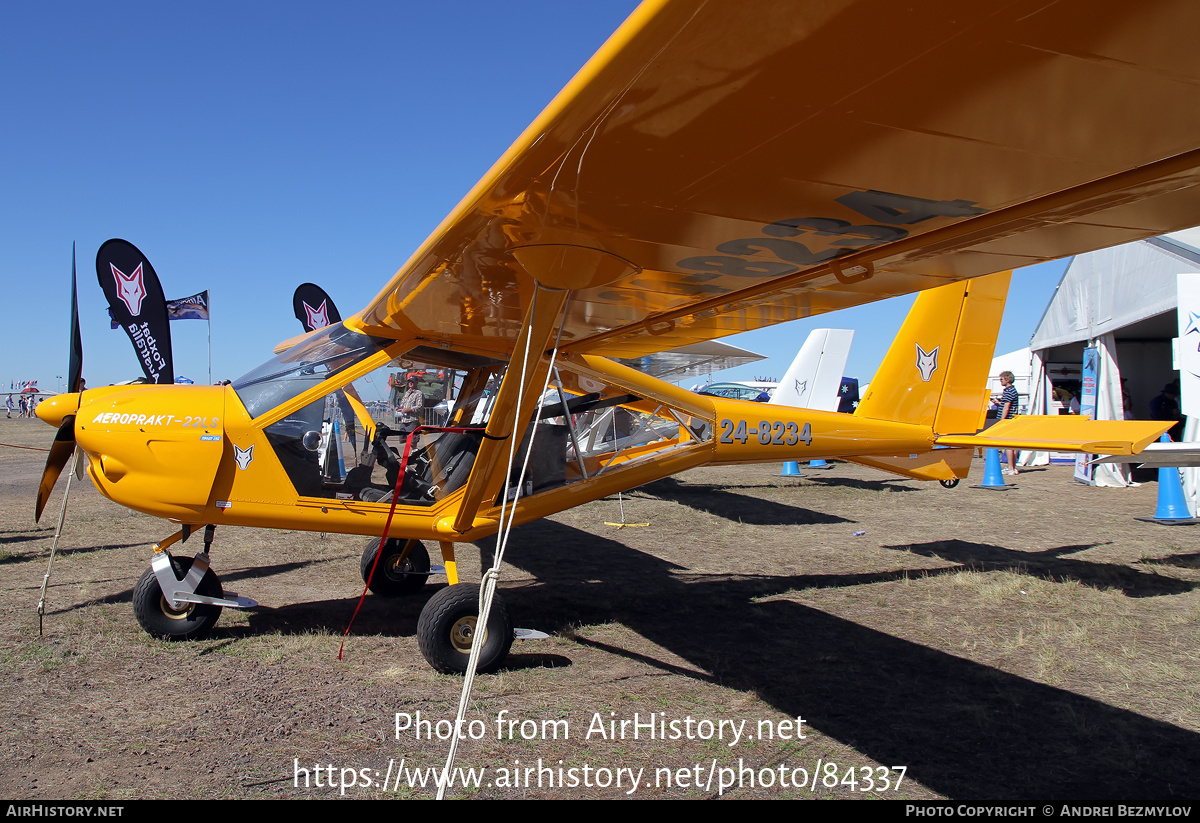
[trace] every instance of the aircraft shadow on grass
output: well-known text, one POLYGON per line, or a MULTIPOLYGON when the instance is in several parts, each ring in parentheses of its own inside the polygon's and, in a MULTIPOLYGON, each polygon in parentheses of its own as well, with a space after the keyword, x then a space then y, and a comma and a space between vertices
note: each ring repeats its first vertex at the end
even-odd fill
POLYGON ((669 477, 638 487, 637 491, 665 500, 670 500, 700 511, 740 523, 754 525, 811 525, 855 522, 838 516, 731 492, 722 487, 702 484, 684 484, 674 478, 669 477))
POLYGON ((876 480, 864 480, 855 478, 806 475, 805 479, 824 486, 849 488, 862 491, 887 492, 914 492, 921 490, 909 484, 911 481, 896 478, 876 480))
MULTIPOLYGON (((14 543, 23 540, 36 540, 41 539, 46 541, 46 546, 32 553, 11 554, 0 558, 0 565, 30 562, 45 563, 49 556, 49 544, 52 539, 52 535, 43 535, 39 537, 19 538, 5 538, 4 543, 14 543)), ((68 548, 60 545, 55 556, 59 557, 138 547, 144 547, 146 543, 140 542, 132 544, 102 544, 93 546, 68 548)))
MULTIPOLYGON (((699 670, 585 638, 576 642, 688 677, 755 694, 785 715, 804 717, 810 727, 853 748, 880 765, 908 767, 907 777, 951 798, 996 799, 1166 798, 1196 796, 1200 789, 1200 734, 917 644, 793 602, 756 600, 796 589, 847 586, 902 579, 911 569, 863 574, 754 576, 700 575, 610 539, 544 519, 515 529, 505 560, 536 577, 539 584, 502 590, 516 624, 569 635, 576 626, 619 622, 699 670)), ((357 595, 251 611, 248 626, 216 627, 213 637, 219 643, 271 632, 343 632, 359 599, 357 595)), ((421 595, 389 599, 368 595, 352 629, 355 635, 413 636, 431 585, 421 595)), ((507 668, 570 665, 562 656, 520 653, 537 647, 518 644, 507 668)), ((227 578, 280 574, 308 564, 280 564, 227 578)), ((1009 561, 1004 549, 963 544, 962 551, 1009 561)), ((490 563, 495 538, 478 542, 482 562, 490 563)), ((129 601, 130 590, 103 601, 129 601)), ((926 575, 957 572, 958 568, 924 571, 926 575)))
POLYGON ((998 546, 957 540, 948 540, 909 545, 884 546, 888 549, 904 551, 961 564, 965 568, 987 571, 1014 571, 1056 582, 1075 580, 1086 586, 1099 589, 1117 589, 1129 597, 1148 597, 1179 594, 1195 590, 1199 584, 1149 572, 1144 572, 1122 565, 1067 558, 1062 556, 1090 549, 1094 545, 1077 545, 1058 547, 1038 552, 1015 551, 998 546))
MULTIPOLYGON (((303 569, 310 566, 344 560, 344 558, 321 558, 307 561, 283 563, 232 570, 222 573, 220 577, 223 588, 227 591, 235 588, 230 584, 240 580, 253 580, 303 569)), ((99 604, 131 603, 134 589, 131 587, 118 592, 65 606, 48 610, 48 614, 65 614, 99 604)), ((74 586, 74 583, 57 583, 50 586, 52 590, 60 586, 74 586)), ((93 547, 86 549, 80 549, 76 551, 93 551, 97 548, 116 548, 114 547, 93 547)), ((110 582, 105 580, 93 580, 92 583, 110 582)), ((313 604, 301 604, 309 607, 313 604)), ((145 544, 131 544, 141 546, 145 544)))
MULTIPOLYGON (((671 572, 679 567, 601 536, 544 520, 514 530, 505 560, 537 577, 541 585, 504 591, 507 604, 517 623, 549 631, 616 621, 708 673, 724 687, 753 692, 785 714, 804 717, 814 728, 850 746, 882 765, 909 766, 908 776, 951 798, 999 798, 1193 797, 1200 789, 1200 734, 907 641, 789 601, 752 602, 759 597, 831 582, 820 575, 684 580, 671 572)), ((491 555, 491 541, 480 541, 481 552, 491 555)), ((842 585, 859 576, 838 575, 842 585)), ((614 649, 637 660, 646 656, 614 649)), ((667 671, 679 668, 656 662, 667 671)))
POLYGON ((1146 564, 1161 565, 1167 565, 1182 568, 1200 569, 1200 552, 1194 553, 1172 555, 1160 558, 1150 558, 1139 561, 1146 564))

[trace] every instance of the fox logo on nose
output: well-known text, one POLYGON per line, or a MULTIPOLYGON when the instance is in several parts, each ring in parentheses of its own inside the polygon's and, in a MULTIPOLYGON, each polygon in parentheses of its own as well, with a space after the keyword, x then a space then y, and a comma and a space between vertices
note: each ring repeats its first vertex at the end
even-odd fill
POLYGON ((253 459, 253 455, 254 446, 252 445, 244 450, 234 445, 235 455, 235 460, 240 470, 245 470, 253 459))
POLYGON ((917 357, 916 366, 920 373, 923 382, 929 382, 933 373, 937 367, 937 357, 940 346, 935 347, 929 352, 924 351, 919 344, 916 344, 917 357))

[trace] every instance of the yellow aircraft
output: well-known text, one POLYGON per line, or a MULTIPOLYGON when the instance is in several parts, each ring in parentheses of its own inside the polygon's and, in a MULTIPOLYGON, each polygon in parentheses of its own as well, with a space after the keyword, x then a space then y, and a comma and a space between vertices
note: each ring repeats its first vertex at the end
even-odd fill
POLYGON ((209 631, 222 608, 251 602, 224 594, 207 555, 216 525, 275 527, 368 535, 362 574, 377 595, 415 593, 431 571, 425 542, 438 543, 450 585, 435 592, 422 612, 417 636, 426 659, 441 671, 463 671, 476 635, 482 671, 501 666, 514 633, 502 606, 476 634, 477 589, 458 585, 453 545, 495 533, 505 511, 522 523, 702 464, 840 457, 918 478, 951 482, 965 475, 976 445, 1134 454, 1166 428, 1160 423, 1025 417, 982 429, 988 371, 1011 268, 1200 224, 1200 56, 1190 38, 1200 27, 1200 5, 1188 0, 897 4, 859 0, 826 3, 650 1, 637 9, 361 312, 309 334, 231 385, 111 387, 64 394, 39 406, 38 416, 59 428, 39 493, 37 514, 77 445, 96 488, 117 503, 179 523, 134 591, 135 614, 148 632, 178 639, 209 631), (632 368, 649 356, 731 334, 915 291, 923 291, 854 416, 697 396, 632 368), (443 425, 419 427, 393 403, 365 403, 362 385, 417 368, 446 374, 443 425), (167 550, 203 525, 205 549, 192 559, 167 550), (369 450, 348 456, 343 429, 362 426, 369 450))

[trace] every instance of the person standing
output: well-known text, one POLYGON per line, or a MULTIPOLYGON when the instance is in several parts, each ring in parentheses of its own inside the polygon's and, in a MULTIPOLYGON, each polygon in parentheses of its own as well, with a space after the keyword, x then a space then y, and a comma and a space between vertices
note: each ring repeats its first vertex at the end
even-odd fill
MULTIPOLYGON (((1003 390, 1000 401, 998 419, 1003 420, 1010 419, 1016 416, 1020 396, 1014 386, 1015 378, 1013 372, 1005 370, 999 375, 1003 390)), ((1008 468, 1002 471, 1007 475, 1017 475, 1016 462, 1016 449, 1007 449, 1006 453, 1008 468)))
POLYGON ((1161 421, 1170 421, 1175 423, 1168 432, 1173 442, 1181 442, 1185 417, 1181 411, 1180 396, 1180 381, 1177 379, 1164 386, 1163 391, 1149 402, 1151 419, 1161 421))
POLYGON ((12 414, 16 407, 14 402, 13 395, 9 394, 7 398, 6 403, 7 418, 11 419, 12 414))
POLYGON ((424 407, 425 397, 418 387, 419 381, 417 375, 409 375, 406 380, 407 390, 401 398, 397 408, 398 423, 400 431, 405 434, 409 434, 420 425, 419 415, 424 407))

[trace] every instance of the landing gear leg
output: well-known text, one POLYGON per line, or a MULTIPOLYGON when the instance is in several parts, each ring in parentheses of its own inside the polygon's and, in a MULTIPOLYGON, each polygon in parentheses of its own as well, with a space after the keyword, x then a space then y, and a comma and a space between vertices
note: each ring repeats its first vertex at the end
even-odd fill
POLYGON ((455 551, 453 542, 444 541, 439 542, 448 583, 452 586, 459 583, 457 571, 455 551))
POLYGON ((205 549, 193 558, 175 558, 166 549, 191 533, 190 526, 155 545, 156 554, 149 569, 142 575, 134 589, 133 600, 135 616, 143 629, 153 636, 176 640, 196 639, 207 635, 217 621, 223 607, 246 608, 257 606, 255 601, 224 592, 216 575, 209 567, 209 551, 216 528, 211 524, 206 527, 204 539, 205 549))

